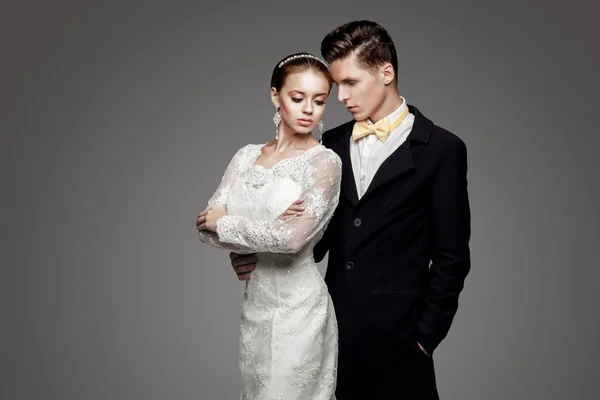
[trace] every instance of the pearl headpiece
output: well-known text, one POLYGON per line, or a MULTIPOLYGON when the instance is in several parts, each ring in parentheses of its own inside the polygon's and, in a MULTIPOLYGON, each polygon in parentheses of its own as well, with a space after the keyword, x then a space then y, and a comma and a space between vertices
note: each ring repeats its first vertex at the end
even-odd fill
POLYGON ((320 62, 327 67, 326 63, 324 61, 317 57, 310 54, 299 54, 288 57, 279 63, 278 68, 280 68, 285 64, 290 61, 301 58, 309 58, 314 59, 320 62))

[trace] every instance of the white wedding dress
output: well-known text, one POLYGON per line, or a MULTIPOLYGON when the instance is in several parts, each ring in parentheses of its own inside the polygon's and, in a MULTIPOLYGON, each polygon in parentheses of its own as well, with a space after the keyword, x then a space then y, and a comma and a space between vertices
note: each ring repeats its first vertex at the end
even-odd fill
POLYGON ((228 215, 218 220, 216 233, 206 230, 198 232, 200 240, 217 247, 241 253, 257 253, 257 266, 246 286, 246 291, 242 309, 240 342, 241 400, 333 400, 337 374, 338 331, 334 308, 325 284, 313 258, 313 247, 320 239, 338 203, 341 177, 341 160, 334 152, 320 145, 311 148, 301 155, 282 160, 270 169, 254 164, 260 155, 263 145, 247 145, 238 151, 228 166, 219 187, 209 202, 208 207, 226 207, 228 215), (280 222, 278 217, 297 199, 304 199, 304 215, 280 222))

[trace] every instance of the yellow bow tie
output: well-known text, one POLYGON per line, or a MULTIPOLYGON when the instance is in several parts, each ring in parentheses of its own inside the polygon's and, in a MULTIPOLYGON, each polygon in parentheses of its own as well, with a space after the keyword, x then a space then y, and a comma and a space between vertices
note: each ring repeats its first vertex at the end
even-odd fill
POLYGON ((382 119, 374 124, 367 124, 366 120, 356 122, 353 128, 352 137, 355 141, 370 134, 375 134, 381 142, 385 142, 390 134, 402 121, 408 113, 408 106, 398 119, 390 126, 388 122, 388 117, 382 119))
POLYGON ((388 118, 386 117, 374 124, 367 124, 366 120, 356 122, 353 128, 352 137, 355 141, 363 137, 367 136, 374 133, 381 142, 385 142, 389 134, 389 129, 388 118))

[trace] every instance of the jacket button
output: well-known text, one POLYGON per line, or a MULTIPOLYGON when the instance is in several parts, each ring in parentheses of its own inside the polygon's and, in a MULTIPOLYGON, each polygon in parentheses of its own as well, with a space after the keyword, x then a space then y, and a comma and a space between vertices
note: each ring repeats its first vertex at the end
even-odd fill
POLYGON ((361 226, 362 222, 363 221, 359 218, 356 218, 354 221, 354 225, 357 227, 361 226))
POLYGON ((346 263, 346 269, 349 270, 353 268, 354 267, 354 263, 351 261, 350 261, 346 263))

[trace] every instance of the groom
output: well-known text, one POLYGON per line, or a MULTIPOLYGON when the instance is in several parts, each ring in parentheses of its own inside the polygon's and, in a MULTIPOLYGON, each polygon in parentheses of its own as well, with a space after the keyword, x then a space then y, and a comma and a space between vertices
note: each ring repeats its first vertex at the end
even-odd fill
MULTIPOLYGON (((467 156, 465 143, 453 134, 436 125, 413 106, 407 104, 397 90, 398 66, 396 50, 391 38, 383 27, 371 21, 355 21, 340 26, 325 37, 321 44, 322 55, 330 65, 331 73, 338 86, 338 98, 353 116, 354 120, 323 133, 323 144, 337 153, 343 162, 340 202, 323 238, 314 249, 315 260, 319 263, 329 251, 325 280, 334 304, 339 327, 338 380, 336 394, 338 400, 438 400, 432 353, 448 333, 458 306, 458 299, 470 267, 470 210, 467 188, 467 156)), ((255 258, 231 254, 232 263, 240 279, 248 279, 254 267, 255 258)))

